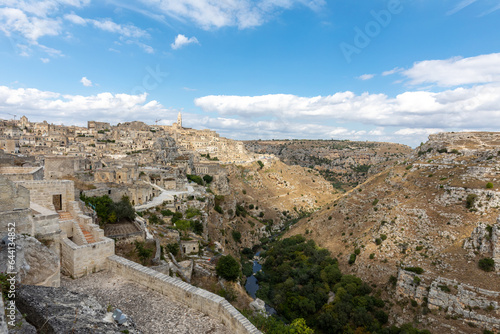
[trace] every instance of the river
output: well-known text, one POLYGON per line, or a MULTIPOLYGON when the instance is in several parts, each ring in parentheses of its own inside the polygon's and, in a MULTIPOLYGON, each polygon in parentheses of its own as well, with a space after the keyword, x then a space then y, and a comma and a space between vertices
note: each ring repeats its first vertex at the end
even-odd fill
MULTIPOLYGON (((262 265, 258 262, 260 253, 260 251, 256 253, 255 254, 253 264, 253 275, 247 278, 245 285, 246 290, 252 298, 256 299, 256 293, 259 288, 258 281, 255 276, 255 272, 256 273, 262 269, 262 265)), ((271 315, 276 314, 276 310, 268 305, 266 304, 265 306, 267 313, 271 315)))

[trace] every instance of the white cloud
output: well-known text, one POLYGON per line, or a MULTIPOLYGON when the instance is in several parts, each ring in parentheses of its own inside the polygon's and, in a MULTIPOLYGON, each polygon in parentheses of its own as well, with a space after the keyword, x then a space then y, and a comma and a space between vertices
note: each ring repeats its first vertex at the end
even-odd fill
POLYGON ((135 26, 131 24, 124 25, 116 23, 109 18, 103 19, 93 19, 83 18, 75 14, 68 14, 63 17, 67 20, 75 24, 82 25, 90 24, 91 25, 98 29, 109 32, 118 34, 125 37, 132 38, 138 38, 149 37, 149 35, 146 31, 135 26))
POLYGON ((382 76, 386 76, 390 75, 403 71, 404 69, 397 67, 391 70, 385 71, 382 74, 382 76))
POLYGON ((194 43, 195 44, 200 44, 195 36, 188 38, 185 36, 181 34, 178 34, 175 39, 174 43, 171 44, 172 49, 176 50, 186 45, 194 43))
POLYGON ((361 123, 374 126, 390 126, 420 128, 459 128, 470 127, 481 129, 500 122, 500 84, 490 84, 466 88, 458 88, 437 93, 425 91, 409 91, 391 98, 384 94, 371 94, 365 93, 358 95, 348 91, 327 96, 305 97, 283 94, 256 96, 206 96, 195 99, 195 104, 207 112, 216 112, 224 116, 230 115, 248 118, 271 117, 280 120, 319 122, 326 123, 336 121, 361 123))
POLYGON ((50 59, 48 58, 40 58, 40 60, 44 63, 49 63, 50 61, 50 59))
POLYGON ((409 69, 402 72, 403 75, 410 79, 410 83, 414 85, 425 84, 435 84, 444 87, 449 87, 461 85, 491 83, 496 82, 500 82, 500 53, 489 54, 466 58, 456 57, 444 60, 429 60, 417 62, 409 69))
POLYGON ((443 129, 427 128, 405 128, 399 130, 394 133, 397 135, 407 136, 420 135, 428 135, 441 132, 445 131, 443 129))
POLYGON ((223 1, 205 0, 141 0, 149 7, 182 21, 187 19, 194 22, 204 29, 220 28, 227 26, 236 26, 241 29, 253 27, 261 25, 278 12, 284 9, 290 9, 297 6, 305 6, 313 10, 317 10, 327 3, 323 0, 259 0, 255 1, 245 0, 227 0, 223 1))
POLYGON ((458 12, 472 4, 476 2, 478 0, 462 0, 461 2, 456 5, 453 9, 449 10, 446 14, 448 15, 452 15, 458 12))
POLYGON ((93 85, 91 80, 87 79, 86 77, 82 77, 82 79, 80 81, 83 85, 87 87, 91 87, 93 85))
POLYGON ((21 88, 15 89, 0 85, 0 110, 6 110, 19 115, 26 115, 33 121, 40 121, 46 119, 51 122, 68 124, 85 125, 88 120, 97 120, 117 122, 140 120, 152 123, 161 114, 163 118, 176 119, 177 112, 165 108, 155 100, 147 102, 147 94, 134 95, 124 94, 114 94, 106 92, 95 95, 84 96, 80 95, 64 95, 56 92, 44 91, 32 88, 21 88))
POLYGON ((364 74, 360 76, 357 78, 364 81, 369 80, 375 77, 375 74, 364 74))

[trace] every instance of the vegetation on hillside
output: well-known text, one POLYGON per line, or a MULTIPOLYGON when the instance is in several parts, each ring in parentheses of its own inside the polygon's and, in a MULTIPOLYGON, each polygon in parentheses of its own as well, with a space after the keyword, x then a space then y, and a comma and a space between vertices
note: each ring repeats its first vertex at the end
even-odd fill
POLYGON ((385 328, 381 327, 388 322, 388 314, 384 311, 385 302, 379 298, 378 292, 373 293, 372 288, 358 277, 351 275, 343 275, 338 267, 337 260, 332 258, 328 250, 317 247, 313 240, 307 241, 302 235, 298 235, 276 242, 269 249, 261 254, 264 259, 263 270, 256 275, 260 285, 256 295, 275 308, 280 318, 270 319, 252 318, 257 325, 268 333, 279 333, 285 323, 293 323, 294 320, 302 318, 306 320, 307 325, 319 333, 430 333, 426 331, 420 331, 410 326, 385 328))

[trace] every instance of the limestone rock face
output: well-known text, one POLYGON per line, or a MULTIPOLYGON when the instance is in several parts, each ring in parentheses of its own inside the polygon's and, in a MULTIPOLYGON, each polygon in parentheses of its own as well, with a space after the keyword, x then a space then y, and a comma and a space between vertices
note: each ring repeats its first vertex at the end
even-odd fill
POLYGON ((19 290, 17 296, 16 303, 21 313, 26 314, 26 319, 37 328, 39 332, 48 333, 122 333, 126 330, 130 333, 139 333, 135 328, 134 324, 130 319, 123 325, 118 325, 108 318, 106 310, 95 299, 84 294, 75 293, 63 288, 58 288, 27 285, 23 285, 19 290))
POLYGON ((487 229, 487 225, 481 222, 473 231, 470 238, 467 238, 464 242, 464 249, 477 250, 482 253, 490 252, 491 246, 489 232, 487 229))
MULTIPOLYGON (((17 279, 23 284, 35 285, 56 286, 60 286, 60 265, 59 256, 41 243, 35 238, 23 235, 16 235, 16 270, 18 273, 17 279)), ((8 253, 8 249, 4 244, 0 249, 0 272, 7 272, 8 253)))

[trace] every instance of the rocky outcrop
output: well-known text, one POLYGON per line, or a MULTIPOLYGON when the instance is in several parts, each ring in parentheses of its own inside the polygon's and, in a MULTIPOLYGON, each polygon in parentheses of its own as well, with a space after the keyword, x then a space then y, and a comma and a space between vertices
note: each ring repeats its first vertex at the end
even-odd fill
MULTIPOLYGON (((35 238, 23 235, 16 235, 16 266, 15 270, 18 274, 17 279, 20 283, 30 285, 59 286, 60 282, 60 263, 59 256, 52 251, 35 238)), ((7 272, 7 267, 9 253, 7 245, 2 245, 0 249, 0 272, 7 272)))
POLYGON ((500 291, 492 291, 479 288, 466 284, 462 284, 454 280, 447 279, 442 277, 432 278, 428 274, 419 275, 413 272, 400 269, 398 273, 398 277, 396 287, 397 296, 399 299, 408 298, 416 301, 420 304, 427 307, 432 310, 437 309, 445 310, 447 314, 462 317, 470 322, 485 328, 500 330, 500 319, 498 315, 500 300, 500 291))
POLYGON ((38 332, 45 333, 115 333, 123 333, 126 329, 128 333, 139 333, 135 328, 134 324, 130 319, 123 325, 118 325, 112 320, 111 313, 109 313, 92 297, 82 294, 71 292, 64 288, 58 288, 27 285, 23 285, 18 291, 16 303, 21 313, 26 315, 26 319, 37 328, 38 332))

